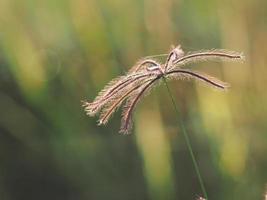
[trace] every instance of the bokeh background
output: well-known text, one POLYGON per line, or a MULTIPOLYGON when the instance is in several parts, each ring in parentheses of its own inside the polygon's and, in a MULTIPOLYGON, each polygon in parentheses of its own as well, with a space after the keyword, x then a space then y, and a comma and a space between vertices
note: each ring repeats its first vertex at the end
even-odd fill
POLYGON ((92 100, 108 81, 124 73, 140 58, 144 56, 167 53, 172 45, 181 44, 185 51, 220 48, 243 52, 247 60, 242 63, 226 63, 214 62, 195 64, 190 67, 218 77, 232 85, 228 92, 220 92, 191 81, 171 81, 170 86, 176 101, 182 111, 182 119, 191 140, 204 181, 210 199, 226 200, 239 199, 246 200, 263 199, 267 181, 267 36, 267 0, 228 0, 222 1, 204 0, 200 1, 190 0, 51 0, 42 1, 26 0, 0 0, 0 200, 7 200, 107 200, 128 200, 195 199, 202 194, 185 141, 176 120, 176 116, 166 89, 163 85, 155 90, 140 103, 135 113, 134 132, 130 135, 122 135, 118 133, 120 125, 120 109, 113 117, 107 126, 97 127, 97 119, 86 116, 81 106, 81 100, 85 99, 92 100))

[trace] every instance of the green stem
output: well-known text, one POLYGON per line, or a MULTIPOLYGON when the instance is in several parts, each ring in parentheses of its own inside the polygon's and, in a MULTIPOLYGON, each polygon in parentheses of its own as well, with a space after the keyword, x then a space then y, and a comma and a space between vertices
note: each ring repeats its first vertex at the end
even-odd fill
POLYGON ((180 113, 180 112, 175 102, 174 98, 172 94, 165 78, 164 76, 163 78, 164 82, 167 88, 167 90, 170 96, 173 106, 174 106, 179 126, 181 127, 183 135, 186 141, 187 146, 189 150, 190 154, 191 157, 193 162, 194 168, 196 172, 201 188, 203 193, 206 200, 208 200, 208 198, 206 190, 204 185, 203 180, 201 176, 197 162, 193 151, 192 146, 190 142, 190 140, 185 128, 184 123, 183 125, 182 120, 179 119, 180 113))

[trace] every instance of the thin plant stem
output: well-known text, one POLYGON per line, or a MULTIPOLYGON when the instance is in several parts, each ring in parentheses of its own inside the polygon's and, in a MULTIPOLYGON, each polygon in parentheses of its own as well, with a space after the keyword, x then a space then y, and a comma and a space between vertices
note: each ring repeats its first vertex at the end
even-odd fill
POLYGON ((194 168, 196 172, 203 194, 204 195, 206 200, 208 200, 208 196, 204 185, 203 180, 201 176, 197 162, 193 151, 192 146, 190 142, 190 140, 184 125, 179 117, 181 112, 180 112, 169 87, 166 80, 164 76, 163 75, 163 80, 166 86, 168 93, 170 97, 175 110, 178 123, 182 131, 184 137, 186 141, 187 146, 190 153, 191 158, 194 166, 194 168))

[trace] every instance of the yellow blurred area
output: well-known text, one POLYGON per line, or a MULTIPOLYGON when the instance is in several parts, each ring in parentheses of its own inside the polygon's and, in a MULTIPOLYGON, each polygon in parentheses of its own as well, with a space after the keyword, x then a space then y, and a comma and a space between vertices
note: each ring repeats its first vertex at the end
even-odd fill
POLYGON ((138 147, 143 158, 144 166, 144 172, 147 178, 148 184, 149 189, 150 187, 150 194, 152 199, 164 199, 162 198, 174 199, 175 194, 174 192, 173 169, 171 158, 170 149, 170 143, 168 138, 164 130, 164 126, 160 115, 158 104, 156 100, 152 99, 147 107, 142 109, 136 117, 136 138, 138 147))
POLYGON ((22 25, 20 20, 12 10, 10 2, 3 0, 0 6, 0 25, 6 29, 2 32, 3 42, 5 53, 9 60, 13 72, 20 86, 24 92, 30 94, 42 89, 44 84, 45 76, 45 72, 42 65, 41 61, 34 45, 32 39, 24 26, 22 25), (13 26, 10 25, 12 22, 13 26))
POLYGON ((219 95, 211 91, 207 91, 208 88, 198 87, 198 96, 201 108, 204 124, 206 128, 210 138, 215 141, 218 145, 218 149, 220 152, 220 166, 225 172, 233 177, 237 178, 243 175, 245 167, 247 155, 247 146, 248 146, 246 133, 235 131, 238 130, 242 130, 241 128, 237 127, 233 124, 232 117, 232 111, 229 106, 229 94, 221 94, 219 95), (209 99, 209 101, 206 100, 209 99))
POLYGON ((7 43, 6 45, 11 48, 7 49, 7 56, 11 57, 11 65, 13 65, 12 69, 17 80, 21 88, 24 92, 29 94, 34 93, 43 89, 45 83, 46 75, 40 59, 31 42, 28 37, 21 38, 20 39, 21 35, 17 36, 18 35, 11 36, 11 33, 7 36, 12 38, 5 38, 7 43), (9 44, 8 45, 8 41, 11 41, 15 43, 15 45, 9 44), (12 49, 13 46, 16 49, 12 49))

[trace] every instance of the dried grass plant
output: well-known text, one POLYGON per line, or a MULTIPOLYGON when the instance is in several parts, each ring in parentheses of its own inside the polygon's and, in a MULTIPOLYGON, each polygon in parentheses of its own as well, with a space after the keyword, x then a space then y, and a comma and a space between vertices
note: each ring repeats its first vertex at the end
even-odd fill
POLYGON ((83 105, 87 114, 93 116, 101 111, 99 121, 99 125, 107 123, 111 116, 116 110, 119 107, 125 102, 126 102, 123 108, 120 132, 123 133, 130 133, 132 126, 132 118, 134 109, 143 96, 144 96, 163 79, 175 110, 178 122, 185 139, 200 185, 201 189, 206 200, 208 200, 208 196, 203 182, 195 156, 193 152, 189 137, 187 133, 184 125, 179 118, 180 112, 174 100, 173 96, 167 83, 167 80, 172 79, 194 79, 205 83, 209 86, 221 90, 226 90, 230 85, 216 78, 200 72, 182 68, 186 65, 197 62, 215 60, 228 60, 232 61, 237 60, 243 60, 243 54, 224 50, 218 50, 218 49, 194 52, 190 52, 185 54, 180 45, 171 50, 167 57, 166 61, 163 63, 158 62, 148 57, 140 60, 137 64, 132 67, 126 75, 117 78, 108 83, 95 99, 92 103, 85 101, 84 100, 83 105))
POLYGON ((102 91, 101 90, 93 102, 84 101, 83 105, 87 114, 93 116, 101 111, 98 123, 99 125, 106 124, 116 109, 126 102, 123 108, 120 132, 123 133, 130 133, 132 126, 132 118, 134 109, 143 96, 144 96, 155 86, 162 80, 177 79, 181 79, 188 78, 197 80, 207 84, 209 86, 223 90, 228 89, 229 84, 201 72, 191 70, 182 68, 186 65, 197 62, 215 60, 230 60, 230 61, 243 59, 243 54, 230 51, 214 49, 212 50, 204 50, 196 52, 190 52, 185 54, 180 45, 171 50, 164 64, 160 63, 153 59, 148 58, 144 58, 139 61, 124 75, 114 79, 106 85, 102 91))

